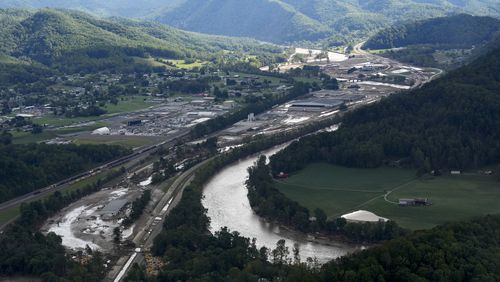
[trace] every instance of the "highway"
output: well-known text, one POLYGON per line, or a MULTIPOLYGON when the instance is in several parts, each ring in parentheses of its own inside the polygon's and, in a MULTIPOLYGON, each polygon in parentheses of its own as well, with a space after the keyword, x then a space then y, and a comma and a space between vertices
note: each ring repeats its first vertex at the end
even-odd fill
MULTIPOLYGON (((100 173, 109 171, 114 168, 121 166, 126 166, 131 167, 140 160, 146 157, 159 148, 163 146, 173 146, 179 140, 189 135, 189 130, 185 129, 170 137, 169 139, 154 145, 138 149, 129 155, 107 163, 100 166, 78 174, 44 188, 35 191, 2 203, 0 205, 0 213, 15 207, 19 206, 23 203, 27 203, 41 199, 57 191, 62 191, 75 183, 86 179, 100 173)), ((0 226, 0 230, 2 230, 17 218, 15 218, 0 226)))
POLYGON ((136 235, 133 240, 138 248, 131 250, 129 254, 117 261, 117 263, 109 273, 105 280, 108 281, 119 282, 125 277, 130 267, 136 263, 141 264, 144 262, 144 252, 149 252, 153 244, 155 237, 161 232, 165 218, 168 214, 180 201, 185 187, 187 187, 194 177, 197 169, 212 159, 208 159, 198 164, 179 175, 169 189, 164 195, 156 204, 151 214, 146 214, 149 218, 145 225, 136 235))
POLYGON ((363 45, 367 42, 365 41, 359 43, 354 46, 353 45, 353 49, 352 53, 362 55, 370 55, 370 53, 362 49, 363 45))

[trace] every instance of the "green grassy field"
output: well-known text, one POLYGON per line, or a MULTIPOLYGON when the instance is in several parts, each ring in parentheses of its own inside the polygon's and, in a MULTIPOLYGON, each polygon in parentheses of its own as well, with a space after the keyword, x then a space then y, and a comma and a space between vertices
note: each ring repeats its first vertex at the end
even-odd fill
POLYGON ((97 122, 93 124, 85 126, 67 128, 63 128, 55 130, 45 130, 39 134, 33 134, 30 132, 18 131, 12 131, 13 137, 13 142, 16 144, 23 144, 36 143, 47 140, 55 138, 62 135, 77 133, 87 131, 91 131, 101 127, 107 126, 107 124, 102 122, 97 122))
POLYGON ((487 214, 500 213, 500 206, 497 202, 500 198, 500 184, 489 176, 469 175, 416 178, 414 170, 409 170, 390 168, 364 169, 354 169, 324 164, 311 164, 305 169, 283 181, 277 181, 276 186, 290 198, 297 201, 310 209, 321 208, 331 217, 336 217, 349 212, 361 209, 370 211, 393 220, 405 228, 414 229, 430 228, 436 225, 451 221, 471 218, 475 216, 487 214), (434 205, 425 207, 400 207, 397 203, 399 198, 429 198, 434 205), (383 196, 389 191, 393 191, 387 197, 387 202, 383 196))
POLYGON ((109 135, 111 136, 89 135, 82 135, 72 140, 77 144, 98 144, 115 145, 119 145, 131 148, 144 146, 148 145, 152 145, 159 142, 160 138, 145 136, 117 136, 109 135))
POLYGON ((42 117, 33 119, 33 122, 37 124, 43 125, 56 126, 66 126, 71 125, 76 123, 80 123, 93 121, 101 119, 103 117, 94 116, 96 117, 79 117, 75 118, 59 117, 58 117, 50 115, 42 117))
POLYGON ((107 113, 101 116, 81 117, 70 118, 66 117, 57 116, 49 115, 33 119, 34 123, 42 125, 46 125, 59 127, 71 125, 78 123, 82 123, 96 121, 110 117, 117 114, 141 110, 155 105, 155 103, 145 100, 145 97, 141 96, 134 96, 130 97, 125 97, 124 100, 119 99, 117 105, 111 104, 106 104, 103 108, 107 113))
POLYGON ((18 206, 11 208, 0 213, 0 225, 4 224, 8 222, 16 217, 20 214, 20 211, 19 206, 18 206))
POLYGON ((130 97, 124 98, 127 100, 119 100, 118 104, 116 105, 112 104, 108 104, 104 107, 103 107, 107 112, 107 114, 114 114, 119 113, 130 112, 148 108, 149 107, 155 105, 155 103, 145 100, 147 99, 143 96, 132 96, 134 97, 130 97))
POLYGON ((35 143, 54 138, 57 136, 54 132, 50 131, 45 131, 39 134, 33 134, 30 132, 18 131, 20 132, 14 131, 11 132, 11 133, 13 137, 13 143, 16 144, 22 144, 35 143))
POLYGON ((186 63, 186 61, 184 60, 169 59, 163 61, 168 62, 175 64, 176 67, 178 68, 190 70, 196 67, 200 68, 201 67, 207 64, 209 62, 204 61, 200 61, 198 60, 192 63, 186 63))

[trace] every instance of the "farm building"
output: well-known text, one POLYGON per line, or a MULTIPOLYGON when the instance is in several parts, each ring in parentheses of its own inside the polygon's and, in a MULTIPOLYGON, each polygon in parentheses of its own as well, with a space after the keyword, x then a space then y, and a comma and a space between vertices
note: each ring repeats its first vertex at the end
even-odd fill
POLYGON ((426 198, 424 199, 399 199, 399 205, 402 206, 427 206, 433 204, 426 198))

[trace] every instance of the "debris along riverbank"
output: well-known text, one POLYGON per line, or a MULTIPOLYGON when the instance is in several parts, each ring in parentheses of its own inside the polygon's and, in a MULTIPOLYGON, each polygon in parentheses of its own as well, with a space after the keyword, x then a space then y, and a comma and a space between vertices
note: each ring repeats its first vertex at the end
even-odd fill
POLYGON ((116 186, 103 189, 96 193, 81 199, 64 209, 55 216, 49 219, 42 228, 43 233, 53 232, 62 237, 62 244, 67 248, 73 250, 78 250, 85 249, 87 246, 92 249, 103 251, 107 253, 114 253, 115 246, 114 239, 114 229, 118 227, 121 232, 121 240, 126 241, 132 238, 135 231, 133 225, 126 229, 122 227, 123 220, 129 215, 131 208, 131 204, 146 188, 125 181, 116 186))

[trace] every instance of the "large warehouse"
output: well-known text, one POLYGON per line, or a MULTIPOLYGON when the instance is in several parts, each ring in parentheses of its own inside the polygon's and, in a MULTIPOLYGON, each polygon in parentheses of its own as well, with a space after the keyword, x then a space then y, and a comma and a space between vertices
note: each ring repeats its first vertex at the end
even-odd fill
POLYGON ((289 109, 292 110, 312 111, 319 110, 332 109, 340 107, 344 102, 342 100, 334 99, 318 98, 320 99, 314 99, 300 100, 292 102, 289 109))

